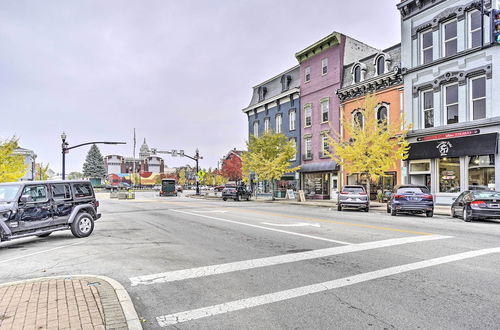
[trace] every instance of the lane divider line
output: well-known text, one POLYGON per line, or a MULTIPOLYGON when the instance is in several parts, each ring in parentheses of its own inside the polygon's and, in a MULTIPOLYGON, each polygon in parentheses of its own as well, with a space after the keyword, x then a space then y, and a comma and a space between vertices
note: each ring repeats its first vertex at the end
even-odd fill
POLYGON ((335 247, 297 253, 294 253, 262 258, 241 261, 200 267, 140 276, 130 278, 131 286, 146 285, 178 281, 215 275, 251 269, 271 266, 326 257, 343 254, 380 248, 389 247, 397 245, 450 238, 450 236, 432 236, 426 235, 423 236, 399 238, 335 247))
POLYGON ((335 289, 403 273, 430 267, 485 255, 496 253, 500 253, 500 247, 487 249, 479 250, 456 254, 388 268, 356 275, 334 280, 296 288, 229 302, 220 304, 172 314, 156 317, 156 321, 160 327, 164 327, 198 319, 269 304, 291 299, 312 294, 335 289))
POLYGON ((84 243, 84 241, 80 241, 75 243, 62 246, 60 246, 53 248, 32 253, 20 256, 2 260, 0 260, 0 264, 28 257, 44 253, 49 252, 56 250, 65 248, 76 245, 84 243))
POLYGON ((345 245, 349 245, 354 244, 348 242, 337 240, 329 239, 317 236, 310 235, 293 232, 283 230, 279 229, 266 227, 247 223, 226 219, 201 214, 183 211, 174 209, 170 209, 170 211, 186 214, 194 216, 207 218, 209 219, 221 221, 236 224, 242 225, 250 227, 268 230, 297 236, 309 238, 319 240, 345 245))

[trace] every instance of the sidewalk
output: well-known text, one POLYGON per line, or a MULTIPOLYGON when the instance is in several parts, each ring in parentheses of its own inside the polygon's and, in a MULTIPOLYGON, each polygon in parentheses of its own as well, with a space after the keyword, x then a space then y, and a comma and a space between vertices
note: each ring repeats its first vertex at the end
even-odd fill
MULTIPOLYGON (((253 196, 252 201, 267 203, 285 204, 292 205, 297 205, 319 207, 327 207, 336 209, 337 205, 336 201, 332 200, 307 200, 304 202, 300 202, 296 200, 278 199, 273 201, 270 199, 266 199, 260 197, 256 200, 253 196)), ((439 215, 450 216, 450 206, 444 205, 435 205, 434 210, 434 214, 439 215)), ((386 203, 380 203, 376 201, 370 201, 370 210, 373 211, 386 213, 386 203)), ((203 194, 199 196, 193 195, 188 195, 187 197, 202 199, 221 199, 221 196, 205 195, 203 194)))
POLYGON ((142 329, 141 325, 129 296, 119 283, 109 278, 97 276, 67 276, 63 277, 54 277, 0 284, 0 330, 15 329, 129 329, 142 329))

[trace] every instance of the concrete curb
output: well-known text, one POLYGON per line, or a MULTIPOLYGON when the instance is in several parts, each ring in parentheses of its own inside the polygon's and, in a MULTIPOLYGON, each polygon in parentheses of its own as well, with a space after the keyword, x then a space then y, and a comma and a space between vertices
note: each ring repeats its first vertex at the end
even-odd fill
POLYGON ((94 275, 63 275, 59 276, 53 276, 36 278, 5 283, 0 283, 0 287, 20 284, 28 282, 31 282, 43 280, 73 278, 95 278, 106 282, 110 284, 114 289, 121 306, 129 330, 143 330, 142 325, 131 299, 128 293, 124 287, 117 281, 108 277, 104 276, 94 275))

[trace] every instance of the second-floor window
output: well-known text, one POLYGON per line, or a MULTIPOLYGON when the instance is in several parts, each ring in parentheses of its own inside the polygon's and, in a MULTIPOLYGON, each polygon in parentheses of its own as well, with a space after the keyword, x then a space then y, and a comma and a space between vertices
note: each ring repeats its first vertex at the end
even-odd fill
POLYGON ((312 157, 312 152, 311 137, 308 137, 304 138, 304 147, 305 155, 304 155, 306 159, 311 159, 312 157))
POLYGON ((275 129, 276 133, 282 133, 282 116, 281 114, 277 114, 275 120, 276 127, 275 129))
POLYGON ((378 108, 377 111, 376 116, 377 114, 377 119, 378 123, 385 123, 383 124, 387 125, 387 108, 386 106, 382 106, 378 108))
POLYGON ((329 101, 327 100, 325 100, 321 102, 321 116, 322 122, 327 122, 329 119, 329 101))
POLYGON ((292 157, 290 160, 290 161, 294 161, 296 160, 296 156, 297 152, 296 153, 297 147, 296 142, 296 138, 291 138, 290 141, 292 142, 293 148, 295 151, 294 155, 292 157))
POLYGON ((304 123, 305 127, 308 127, 312 125, 312 106, 310 105, 306 105, 304 108, 304 123))
POLYGON ((454 84, 445 86, 444 90, 445 94, 445 105, 446 123, 449 124, 458 123, 458 88, 458 84, 454 84))
POLYGON ((264 121, 264 132, 267 133, 270 131, 270 120, 269 118, 265 118, 264 121))
POLYGON ((443 56, 450 56, 456 54, 458 49, 457 26, 457 20, 453 20, 443 24, 443 56))
POLYGON ((469 33, 468 38, 468 44, 470 48, 472 48, 477 47, 481 45, 481 15, 480 11, 477 10, 471 11, 468 16, 468 29, 469 33))
POLYGON ((434 127, 434 110, 433 93, 432 89, 427 91, 423 91, 421 94, 421 98, 423 119, 423 127, 425 128, 434 127))
POLYGON ((328 72, 328 58, 324 58, 324 60, 323 58, 321 62, 322 70, 322 75, 326 75, 328 72))
POLYGON ((260 136, 259 135, 259 122, 257 121, 253 123, 253 135, 256 137, 260 136))
POLYGON ((305 82, 309 82, 311 79, 311 77, 310 66, 309 66, 305 68, 304 76, 304 80, 305 82))
POLYGON ((353 115, 353 119, 354 125, 356 125, 360 127, 362 129, 364 126, 364 119, 363 114, 362 112, 358 110, 359 111, 355 111, 353 115))
POLYGON ((420 34, 420 41, 421 55, 420 53, 421 64, 424 64, 429 63, 433 61, 433 39, 432 30, 428 30, 423 32, 420 34))
POLYGON ((481 119, 486 117, 486 80, 484 76, 475 79, 471 79, 470 84, 470 93, 469 91, 470 98, 471 118, 474 120, 481 119))
POLYGON ((325 156, 326 156, 330 149, 329 146, 329 142, 328 137, 326 134, 322 136, 322 155, 325 156))
POLYGON ((289 130, 292 131, 296 129, 296 112, 297 111, 293 110, 289 112, 289 130))

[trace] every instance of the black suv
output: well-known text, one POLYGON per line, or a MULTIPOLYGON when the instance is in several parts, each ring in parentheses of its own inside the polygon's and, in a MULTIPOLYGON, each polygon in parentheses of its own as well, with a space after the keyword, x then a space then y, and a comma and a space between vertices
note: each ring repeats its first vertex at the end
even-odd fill
POLYGON ((235 199, 233 200, 238 201, 241 199, 245 199, 249 202, 251 194, 244 186, 237 186, 239 187, 231 186, 226 186, 222 191, 222 198, 225 202, 228 199, 235 199))
POLYGON ((89 181, 77 180, 79 181, 37 181, 4 183, 0 184, 0 241, 4 241, 34 235, 45 238, 55 231, 70 229, 73 235, 80 238, 89 236, 92 232, 94 227, 94 221, 100 218, 100 214, 96 212, 99 204, 95 197, 92 185, 89 181))

